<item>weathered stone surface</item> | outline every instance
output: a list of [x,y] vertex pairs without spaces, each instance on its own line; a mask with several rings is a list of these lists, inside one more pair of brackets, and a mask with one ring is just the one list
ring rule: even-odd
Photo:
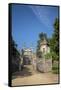
[[40,59],[39,61],[38,59],[37,65],[37,69],[41,72],[48,72],[52,70],[52,59],[46,59],[48,60],[44,59]]

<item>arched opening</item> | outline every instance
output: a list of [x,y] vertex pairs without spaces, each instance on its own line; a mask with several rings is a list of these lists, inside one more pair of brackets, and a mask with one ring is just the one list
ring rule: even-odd
[[31,60],[29,56],[24,56],[23,59],[23,64],[26,65],[30,65],[31,64]]

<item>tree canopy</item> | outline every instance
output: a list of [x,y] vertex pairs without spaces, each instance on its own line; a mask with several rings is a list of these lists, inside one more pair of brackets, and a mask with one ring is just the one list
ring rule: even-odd
[[47,36],[46,33],[41,32],[39,35],[39,38],[41,41],[45,39],[47,40]]
[[54,61],[55,59],[58,60],[59,58],[59,22],[58,18],[56,18],[53,25],[54,29],[53,34],[51,39],[50,37],[50,46],[52,54]]

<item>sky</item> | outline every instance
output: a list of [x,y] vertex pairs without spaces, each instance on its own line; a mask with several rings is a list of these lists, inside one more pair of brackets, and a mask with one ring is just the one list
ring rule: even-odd
[[50,38],[52,36],[54,29],[53,25],[56,17],[57,19],[58,17],[58,7],[56,6],[57,7],[47,6],[37,6],[33,5],[35,6],[31,5],[24,5],[16,4],[12,4],[12,35],[13,39],[16,43],[17,44],[17,48],[20,50],[24,47],[29,48],[33,48],[34,52],[35,51],[37,46],[37,42],[39,39],[39,33],[43,32],[46,33],[48,38]]

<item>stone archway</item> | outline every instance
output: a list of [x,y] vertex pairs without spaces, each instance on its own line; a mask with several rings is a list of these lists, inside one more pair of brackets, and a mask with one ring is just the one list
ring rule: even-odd
[[31,60],[29,56],[24,56],[23,59],[23,64],[26,65],[30,65],[31,64]]

